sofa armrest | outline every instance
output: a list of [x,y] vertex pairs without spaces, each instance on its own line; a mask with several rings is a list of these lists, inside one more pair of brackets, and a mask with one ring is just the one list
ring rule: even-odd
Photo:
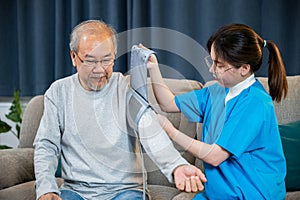
[[22,183],[33,180],[35,179],[34,172],[34,168],[33,159],[34,149],[32,148],[16,148],[18,149],[13,149],[1,150],[0,153],[0,181],[1,179],[0,185],[0,189],[1,189],[13,186],[17,184]]

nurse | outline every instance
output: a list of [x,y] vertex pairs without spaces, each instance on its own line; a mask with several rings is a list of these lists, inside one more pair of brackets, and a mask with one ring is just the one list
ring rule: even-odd
[[[190,122],[199,122],[203,124],[202,135],[202,142],[189,137],[175,128],[165,117],[158,115],[161,124],[171,139],[204,162],[204,168],[207,179],[204,192],[197,194],[193,199],[284,199],[286,194],[284,178],[286,174],[286,163],[282,147],[273,101],[279,101],[287,95],[288,88],[286,74],[279,50],[274,42],[264,40],[252,29],[248,26],[243,24],[231,24],[220,28],[207,42],[207,46],[210,56],[205,59],[217,83],[202,89],[175,96],[164,83],[159,69],[155,55],[151,55],[148,68],[156,98],[162,110],[168,112],[182,112]],[[263,53],[263,48],[267,48],[269,52],[268,66],[269,94],[264,89],[260,82],[255,77],[255,72],[259,70],[262,63]]]

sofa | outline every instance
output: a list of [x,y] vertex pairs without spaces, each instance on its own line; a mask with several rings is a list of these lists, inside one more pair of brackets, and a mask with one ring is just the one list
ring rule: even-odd
[[[39,95],[32,98],[28,103],[24,112],[18,148],[5,150],[0,150],[0,200],[32,200],[36,198],[35,194],[34,179],[35,181],[33,161],[33,141],[39,125],[40,119],[43,113],[43,96]],[[147,172],[148,182],[148,187],[153,200],[167,200],[171,199],[176,200],[192,199],[195,194],[182,192],[178,191],[173,183],[169,183],[166,178],[155,165],[146,155],[144,158]],[[288,76],[289,92],[287,98],[280,103],[274,102],[277,116],[279,124],[284,124],[290,122],[300,120],[300,76]],[[181,113],[165,113],[161,111],[155,99],[152,91],[151,84],[148,84],[149,94],[149,102],[157,112],[167,116],[177,128],[191,137],[199,139],[201,131],[201,124],[188,122],[186,118]],[[214,82],[210,82],[203,85],[199,81],[179,79],[165,79],[166,83],[175,94],[179,94],[196,89],[200,89]],[[202,168],[202,162],[197,159],[174,143],[175,147],[188,162]],[[300,199],[300,191],[287,191],[287,200]],[[267,89],[267,78],[260,77],[259,80]],[[59,186],[64,180],[58,177],[57,182]]]

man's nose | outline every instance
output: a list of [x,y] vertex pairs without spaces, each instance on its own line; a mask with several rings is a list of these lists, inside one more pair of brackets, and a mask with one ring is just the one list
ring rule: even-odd
[[96,62],[98,63],[94,66],[93,71],[96,72],[100,72],[98,73],[105,72],[105,68],[103,66],[101,62]]

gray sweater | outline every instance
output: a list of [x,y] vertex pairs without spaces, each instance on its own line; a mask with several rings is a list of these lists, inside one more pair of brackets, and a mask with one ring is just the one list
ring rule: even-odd
[[[138,140],[132,129],[127,125],[126,116],[126,94],[129,89],[128,81],[121,73],[113,73],[111,79],[104,88],[97,92],[84,90],[79,82],[77,74],[54,82],[45,93],[44,112],[34,143],[35,152],[34,157],[37,198],[46,193],[51,192],[60,193],[54,175],[56,170],[59,156],[61,156],[63,185],[61,189],[70,189],[76,191],[85,199],[111,199],[119,190],[134,189],[141,189],[143,184],[141,158]],[[172,172],[178,165],[188,164],[175,149],[166,134],[160,126],[153,111],[149,111],[144,114],[139,124],[139,130],[140,140],[146,152],[171,182],[172,180]]]

